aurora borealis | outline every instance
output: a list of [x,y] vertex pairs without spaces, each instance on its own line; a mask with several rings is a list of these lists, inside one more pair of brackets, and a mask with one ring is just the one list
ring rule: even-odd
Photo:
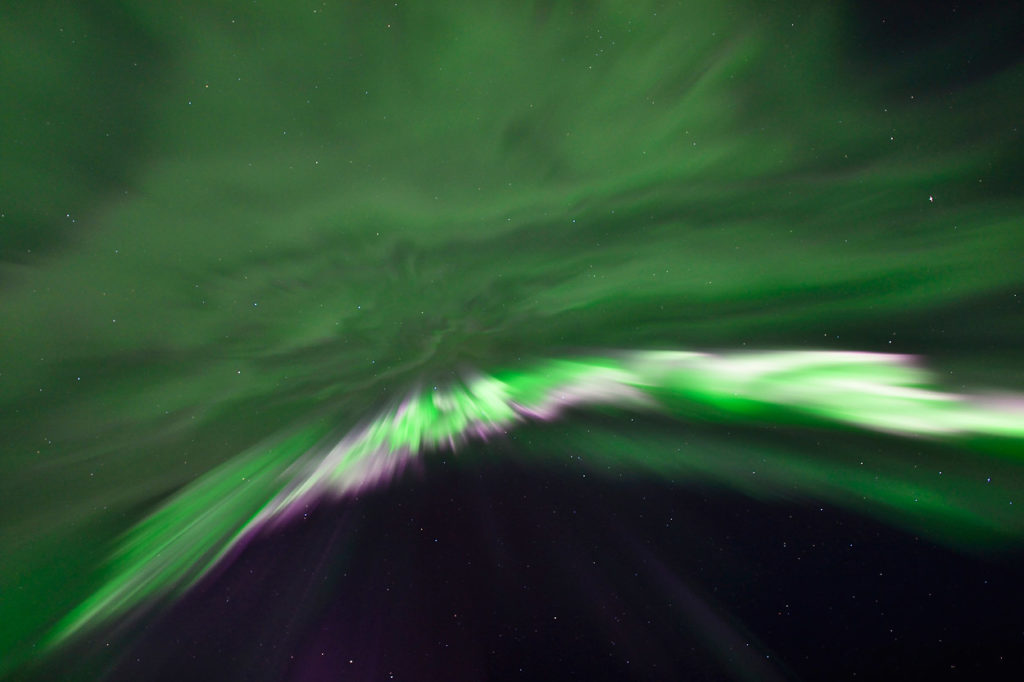
[[670,2],[499,2],[8,3],[0,12],[0,430],[0,679],[831,679],[938,676],[1012,677],[1024,660],[1024,596],[1018,585],[1024,539],[1024,192],[1022,10],[995,4]]

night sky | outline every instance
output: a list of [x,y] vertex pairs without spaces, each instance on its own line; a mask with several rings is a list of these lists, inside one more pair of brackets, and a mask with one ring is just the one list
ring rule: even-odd
[[0,5],[0,680],[673,680],[1020,679],[1024,665],[1024,252],[1024,9],[1019,3],[726,1],[171,2],[43,1]]

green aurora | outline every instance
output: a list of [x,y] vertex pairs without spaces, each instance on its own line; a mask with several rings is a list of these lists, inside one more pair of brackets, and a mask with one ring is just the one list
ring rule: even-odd
[[[699,420],[709,418],[737,422],[802,423],[806,426],[832,423],[905,437],[939,439],[995,438],[1019,452],[1024,436],[1024,395],[1004,396],[999,402],[944,393],[928,388],[929,376],[900,356],[823,352],[782,352],[718,356],[680,352],[651,352],[604,358],[552,362],[501,377],[476,377],[449,389],[421,391],[347,435],[331,449],[313,449],[319,430],[311,426],[279,443],[265,443],[206,474],[133,528],[114,557],[112,579],[65,619],[53,634],[54,644],[156,598],[192,585],[226,558],[245,539],[284,518],[299,516],[319,503],[386,483],[412,459],[474,439],[505,435],[523,419],[556,420],[569,410],[590,405],[655,410]],[[924,477],[899,459],[865,468],[832,456],[823,464],[762,444],[752,458],[742,445],[725,452],[713,446],[683,449],[677,437],[666,443],[631,436],[627,445],[606,434],[597,440],[575,433],[575,441],[605,473],[641,469],[663,476],[708,478],[762,497],[786,491],[848,505],[940,538],[974,544],[1024,537],[1024,519],[1011,507],[1016,488],[974,479],[954,459],[946,471],[936,469],[946,458],[932,457]],[[764,464],[766,469],[754,485],[750,480]]]
[[[1024,146],[1021,135],[1024,62],[1001,53],[1014,27],[983,15],[929,41],[892,48],[873,21],[849,4],[733,2],[169,3],[9,3],[0,13],[0,257],[0,676],[40,655],[47,636],[115,590],[111,616],[197,578],[248,519],[281,490],[281,473],[434,384],[456,396],[465,376],[489,377],[543,394],[568,366],[609,368],[647,351],[690,349],[730,352],[847,351],[920,355],[935,377],[908,365],[870,362],[868,380],[990,401],[967,409],[975,423],[1024,390]],[[540,466],[562,447],[586,450],[593,471],[716,481],[756,498],[815,499],[849,507],[969,551],[1019,547],[1024,526],[1015,494],[1024,489],[1024,462],[1016,423],[935,436],[951,415],[901,402],[893,418],[921,417],[916,426],[879,429],[880,414],[837,419],[833,394],[824,414],[780,400],[785,388],[821,376],[811,373],[767,382],[745,397],[765,409],[714,397],[723,376],[711,372],[700,398],[662,376],[645,384],[669,416],[631,421],[618,406],[601,427],[575,420],[533,425],[545,443],[522,451]],[[176,557],[152,592],[117,593],[118,557],[134,570],[162,539],[159,523],[181,524],[210,541]],[[258,479],[197,528],[182,508],[221,495],[224,480],[242,475]],[[423,429],[460,430],[432,415]]]

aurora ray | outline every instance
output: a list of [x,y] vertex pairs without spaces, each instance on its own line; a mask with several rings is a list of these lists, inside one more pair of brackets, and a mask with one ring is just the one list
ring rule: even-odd
[[[456,450],[460,442],[500,437],[526,420],[555,420],[569,410],[600,407],[631,412],[651,411],[682,419],[695,415],[721,422],[763,424],[796,422],[805,426],[865,430],[906,438],[953,440],[967,449],[968,438],[987,437],[1013,443],[1013,465],[1024,466],[1024,395],[951,394],[936,387],[934,379],[909,356],[858,352],[780,351],[715,354],[677,351],[636,351],[564,360],[547,360],[522,370],[470,376],[451,386],[418,390],[325,449],[317,428],[300,429],[280,441],[241,454],[192,483],[130,531],[110,564],[110,580],[58,625],[50,640],[56,645],[86,629],[117,618],[144,604],[186,590],[266,527],[281,524],[323,502],[385,483],[418,457],[443,449]],[[871,481],[851,474],[829,485],[819,479],[814,487],[819,497],[842,504],[850,491],[874,498],[891,511],[918,505],[925,509],[923,525],[941,536],[942,522],[954,517],[978,530],[1024,536],[1024,521],[993,514],[992,503],[979,495],[956,504],[930,489],[911,490],[901,483],[899,470]],[[736,486],[736,473],[727,461],[702,473]],[[617,466],[643,468],[645,456],[617,450]],[[805,462],[784,463],[787,479],[800,480]],[[686,467],[689,452],[681,451],[677,468]]]

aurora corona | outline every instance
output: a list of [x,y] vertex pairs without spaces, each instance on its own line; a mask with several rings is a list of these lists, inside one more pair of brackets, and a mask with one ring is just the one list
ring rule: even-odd
[[0,584],[0,680],[95,682],[415,680],[939,679],[948,674],[1015,679],[1024,667],[1024,228],[1024,12],[1009,2],[634,0],[88,2],[0,3]]

